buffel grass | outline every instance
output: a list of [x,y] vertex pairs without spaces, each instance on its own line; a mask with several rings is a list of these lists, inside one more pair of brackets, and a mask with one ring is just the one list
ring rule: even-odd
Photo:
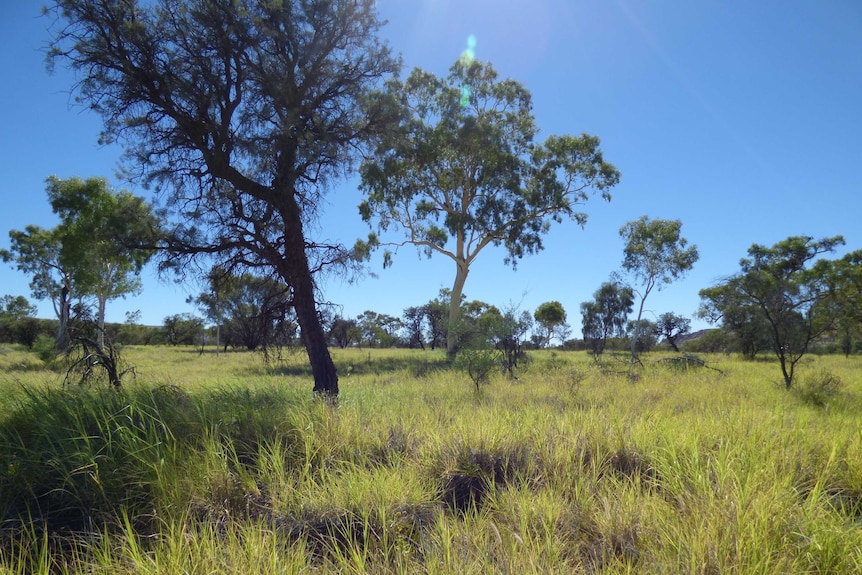
[[467,374],[449,368],[442,353],[399,350],[334,350],[342,389],[337,405],[315,400],[301,353],[268,362],[252,353],[201,354],[190,348],[130,348],[122,352],[137,373],[118,392],[101,385],[64,387],[62,373],[43,370],[36,357],[19,348],[3,347],[0,358],[0,571],[11,573],[700,573],[858,573],[862,564],[862,357],[810,357],[803,366],[797,391],[784,391],[774,362],[747,362],[733,356],[702,356],[708,367],[685,367],[649,356],[638,370],[609,358],[598,366],[585,354],[539,352],[516,380],[496,374],[477,391]]

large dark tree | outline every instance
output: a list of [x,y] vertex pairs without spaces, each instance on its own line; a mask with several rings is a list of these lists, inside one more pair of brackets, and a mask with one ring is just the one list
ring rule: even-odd
[[350,253],[341,246],[317,242],[306,233],[316,218],[328,184],[347,169],[357,148],[388,123],[380,100],[367,96],[381,79],[397,71],[398,62],[376,36],[380,25],[373,0],[168,0],[57,0],[53,12],[59,20],[51,57],[72,67],[80,76],[75,90],[80,101],[105,118],[104,140],[125,143],[132,174],[163,191],[178,224],[167,246],[176,257],[214,254],[223,265],[272,268],[289,287],[313,373],[315,392],[337,395],[338,380],[317,309],[315,273],[349,261]]

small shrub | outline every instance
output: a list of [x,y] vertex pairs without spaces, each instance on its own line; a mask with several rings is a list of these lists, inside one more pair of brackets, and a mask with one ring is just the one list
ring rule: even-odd
[[480,391],[481,384],[487,383],[493,370],[501,366],[501,354],[497,350],[489,349],[468,349],[460,352],[455,362],[454,366],[466,372],[474,383],[477,392]]
[[844,387],[843,381],[829,370],[822,370],[817,374],[806,378],[795,388],[798,395],[805,403],[819,407],[826,407],[830,401],[836,397]]
[[33,349],[40,360],[42,360],[49,369],[54,367],[60,355],[56,348],[54,338],[46,335],[39,335],[36,339],[33,345]]

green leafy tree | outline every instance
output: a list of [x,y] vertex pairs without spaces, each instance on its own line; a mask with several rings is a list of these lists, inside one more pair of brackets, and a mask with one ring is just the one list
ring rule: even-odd
[[534,318],[541,329],[540,339],[543,347],[549,346],[554,337],[559,337],[560,341],[565,341],[568,327],[565,310],[561,303],[557,301],[552,301],[541,304],[534,313]]
[[35,317],[38,310],[23,296],[4,295],[0,300],[0,341],[23,344],[31,350],[39,333],[39,323]]
[[622,337],[625,332],[626,321],[634,306],[634,291],[628,286],[621,285],[615,282],[604,282],[594,294],[594,300],[581,303],[582,329],[583,338],[588,342],[589,348],[596,360],[601,356],[605,349],[609,337]]
[[848,357],[853,351],[854,344],[862,332],[862,250],[857,250],[834,262],[833,277],[833,284],[835,289],[836,303],[840,311],[836,326],[840,342],[841,351]]
[[[447,288],[441,288],[439,292],[438,297],[426,303],[423,308],[427,325],[427,337],[432,350],[445,345],[448,340],[449,322],[449,315],[451,307],[451,291]],[[465,298],[462,293],[460,300],[459,305],[463,304]]]
[[50,300],[58,321],[55,337],[55,348],[62,350],[67,349],[70,342],[68,328],[72,305],[76,298],[76,291],[73,281],[72,269],[61,260],[62,235],[58,229],[47,230],[36,225],[28,225],[24,231],[14,230],[9,231],[10,249],[0,250],[0,257],[4,262],[13,263],[18,270],[30,276],[30,286],[33,297],[38,300]]
[[418,347],[424,350],[425,348],[424,334],[425,326],[425,311],[422,306],[411,306],[404,310],[402,316],[402,327],[405,333],[404,342],[410,349]]
[[200,342],[204,334],[204,320],[187,313],[166,316],[163,323],[167,341],[172,345],[194,345]]
[[680,352],[679,348],[676,342],[678,338],[690,332],[691,326],[691,320],[671,312],[667,312],[660,315],[655,324],[655,336],[662,338],[671,345],[675,352]]
[[797,363],[808,351],[811,343],[832,329],[843,310],[837,298],[838,289],[844,285],[834,263],[818,256],[834,251],[835,247],[845,244],[841,236],[816,240],[807,236],[792,236],[770,247],[754,244],[748,251],[749,257],[740,261],[741,271],[717,286],[701,291],[702,305],[710,316],[719,318],[735,312],[735,308],[756,309],[769,326],[772,350],[779,361],[786,389],[791,389]]
[[698,248],[694,245],[687,247],[688,241],[680,235],[682,224],[680,220],[649,219],[646,215],[636,220],[629,222],[621,228],[619,232],[625,243],[622,267],[638,281],[642,287],[639,293],[640,301],[637,316],[632,325],[635,330],[632,334],[632,360],[636,358],[636,343],[642,336],[638,330],[645,325],[641,323],[646,299],[654,289],[661,290],[662,286],[669,284],[685,275],[699,258]]
[[335,396],[338,392],[338,380],[317,306],[315,275],[324,270],[349,271],[353,254],[342,246],[310,238],[328,187],[349,168],[354,155],[368,139],[389,126],[392,116],[384,98],[368,97],[381,79],[398,71],[399,62],[375,35],[381,25],[372,0],[180,0],[126,1],[56,0],[54,12],[58,23],[51,53],[53,61],[69,65],[77,74],[76,97],[104,118],[102,141],[125,144],[130,172],[161,191],[171,220],[177,223],[162,243],[171,257],[166,263],[181,269],[188,258],[215,258],[220,265],[270,269],[289,287],[313,374],[315,392]]
[[329,336],[339,347],[343,349],[351,345],[352,343],[361,341],[362,337],[362,330],[356,320],[337,317],[332,322],[329,332]]
[[52,209],[61,218],[57,233],[60,240],[60,262],[65,269],[69,270],[79,295],[95,297],[96,303],[95,321],[98,329],[97,340],[99,347],[104,347],[106,305],[110,300],[141,292],[139,274],[152,255],[152,250],[140,248],[154,243],[160,224],[148,203],[127,191],[111,191],[105,178],[90,178],[83,180],[76,178],[62,179],[52,176],[47,179],[47,192]]
[[402,326],[400,319],[386,314],[381,314],[370,310],[366,310],[357,318],[357,322],[362,332],[363,340],[363,344],[372,347],[392,347],[398,341],[397,332]]
[[511,378],[515,376],[515,370],[527,357],[525,347],[525,342],[527,334],[533,326],[533,319],[527,310],[519,310],[516,306],[511,305],[502,312],[493,306],[484,312],[480,320],[483,330],[493,347],[502,354],[502,366]]
[[697,315],[711,323],[721,322],[721,330],[731,336],[734,344],[731,348],[742,353],[747,359],[754,359],[758,353],[771,350],[773,338],[772,329],[760,307],[744,296],[733,283],[726,283],[701,290],[700,295],[702,302]]
[[654,348],[657,342],[656,335],[656,324],[648,319],[642,319],[640,320],[632,320],[627,323],[626,330],[627,334],[631,341],[630,346],[634,353],[638,354],[648,352]]
[[[521,257],[542,250],[542,236],[549,231],[551,222],[570,218],[584,226],[587,216],[576,208],[588,200],[590,192],[600,192],[605,199],[610,199],[609,189],[619,181],[619,172],[602,158],[598,138],[591,136],[550,136],[542,144],[533,141],[538,131],[533,117],[530,92],[513,80],[499,80],[492,65],[463,59],[453,65],[446,80],[416,68],[404,82],[390,82],[389,94],[400,103],[403,115],[400,127],[381,136],[375,155],[361,167],[362,187],[367,199],[359,206],[362,217],[379,231],[402,230],[408,242],[420,248],[429,258],[435,252],[454,261],[456,270],[449,310],[449,325],[457,324],[462,292],[472,263],[487,246],[503,246],[506,252],[505,262],[514,266]],[[447,349],[453,354],[459,344],[456,330],[448,330]],[[371,247],[381,243],[375,232],[368,240]],[[390,261],[391,253],[386,253],[385,264]]]
[[292,323],[292,305],[287,287],[279,281],[271,278],[261,277],[246,273],[238,275],[229,273],[217,266],[208,275],[210,290],[199,295],[195,300],[207,318],[221,326],[220,335],[223,339],[224,346],[242,346],[249,350],[279,346]]

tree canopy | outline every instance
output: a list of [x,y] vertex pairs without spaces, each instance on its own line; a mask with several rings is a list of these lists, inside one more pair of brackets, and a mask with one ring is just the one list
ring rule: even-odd
[[[471,264],[488,245],[505,247],[505,262],[514,266],[521,257],[543,249],[542,236],[549,231],[552,222],[569,218],[584,226],[588,216],[577,209],[595,192],[610,200],[610,190],[619,180],[619,171],[603,159],[597,136],[549,136],[543,144],[534,141],[537,134],[530,93],[516,80],[499,80],[493,66],[462,58],[452,66],[445,80],[416,68],[404,82],[390,81],[388,92],[400,105],[402,118],[398,129],[385,133],[379,140],[374,156],[361,166],[362,189],[367,197],[360,207],[361,216],[381,232],[402,230],[406,242],[418,246],[429,258],[434,252],[454,260],[456,267],[449,313],[450,325],[456,325],[460,299]],[[449,330],[447,348],[451,354],[458,344],[456,331]],[[372,247],[381,243],[376,233],[369,238]]]
[[852,268],[853,258],[845,259],[849,267],[839,267],[832,261],[818,257],[845,243],[843,237],[837,236],[817,240],[807,236],[792,236],[770,247],[754,244],[748,250],[749,257],[740,260],[740,272],[714,287],[701,290],[702,314],[715,320],[736,316],[743,310],[756,310],[756,315],[768,324],[771,347],[780,364],[785,386],[789,389],[792,385],[797,363],[808,352],[811,342],[832,329],[836,321],[846,310],[839,303],[838,294],[848,288],[847,279],[860,273]]
[[329,184],[348,169],[357,149],[391,123],[387,106],[369,95],[381,79],[398,71],[399,62],[375,35],[380,27],[373,0],[189,0],[122,1],[56,0],[53,12],[58,20],[51,59],[69,66],[80,75],[75,88],[78,100],[104,117],[103,141],[126,145],[128,175],[156,188],[175,224],[163,244],[175,265],[191,257],[210,257],[229,268],[271,268],[289,288],[313,372],[315,392],[337,395],[338,381],[317,309],[315,274],[333,266],[349,264],[351,253],[339,244],[318,241],[308,235]]
[[49,231],[36,226],[27,226],[24,231],[10,230],[11,249],[0,251],[0,258],[15,263],[17,268],[31,276],[31,287],[34,298],[51,300],[59,321],[56,343],[60,349],[67,347],[69,335],[67,329],[73,301],[83,302],[89,298],[95,299],[99,346],[104,346],[105,307],[108,301],[134,293],[140,289],[139,274],[153,252],[140,247],[144,244],[151,244],[160,224],[149,203],[125,190],[112,191],[104,178],[76,178],[62,179],[52,176],[47,179],[47,195],[53,211],[60,217],[60,223]]
[[698,248],[694,245],[687,247],[688,241],[681,236],[682,221],[678,220],[651,219],[645,215],[638,219],[627,223],[618,232],[625,242],[622,268],[641,283],[640,302],[637,316],[633,323],[632,350],[632,359],[636,356],[636,343],[640,336],[645,301],[653,289],[659,289],[682,277],[691,269],[699,258]]
[[594,294],[594,301],[581,302],[582,332],[584,338],[588,343],[594,358],[598,359],[604,351],[609,337],[624,335],[627,317],[631,313],[634,303],[634,294],[632,288],[613,282],[604,282]]

